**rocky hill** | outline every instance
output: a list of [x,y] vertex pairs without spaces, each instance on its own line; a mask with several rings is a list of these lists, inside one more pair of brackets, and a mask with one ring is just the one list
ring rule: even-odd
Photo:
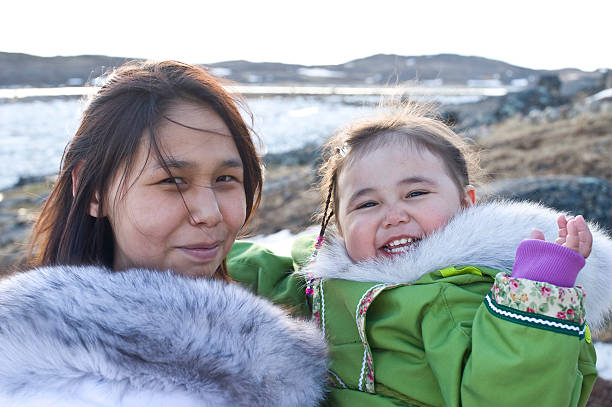
[[70,85],[79,86],[90,83],[91,80],[101,75],[110,68],[119,66],[130,58],[111,57],[96,55],[42,57],[25,54],[0,52],[0,87],[45,87]]
[[[589,87],[599,82],[602,73],[596,72],[585,72],[571,68],[554,71],[535,70],[481,57],[446,54],[419,56],[406,56],[379,54],[337,65],[308,66],[266,62],[230,61],[202,64],[214,74],[232,81],[245,84],[364,85],[394,85],[413,80],[425,85],[452,85],[497,86],[516,84],[535,84],[541,76],[556,75],[564,82],[576,84],[580,87]],[[130,58],[89,55],[62,57],[41,57],[23,54],[0,52],[0,87],[80,85],[89,82],[110,68],[118,66]]]

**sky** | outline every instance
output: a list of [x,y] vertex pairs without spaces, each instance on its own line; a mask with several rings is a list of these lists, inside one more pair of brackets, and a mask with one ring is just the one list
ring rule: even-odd
[[183,0],[149,1],[113,0],[91,2],[86,0],[3,1],[0,19],[0,51],[25,53],[42,56],[96,54],[134,58],[175,59],[190,63],[208,63],[241,59],[257,62],[278,62],[308,65],[334,65],[380,53],[412,56],[445,53],[480,56],[534,69],[578,68],[587,71],[612,67],[611,41],[612,37],[612,0],[514,0],[510,2],[475,0],[430,1],[396,0],[311,0],[189,1]]

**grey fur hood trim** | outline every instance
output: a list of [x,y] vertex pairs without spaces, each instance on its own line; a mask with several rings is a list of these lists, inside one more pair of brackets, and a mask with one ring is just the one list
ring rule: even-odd
[[213,280],[184,278],[171,273],[142,270],[115,272],[93,267],[52,267],[36,269],[0,281],[0,405],[5,406],[233,406],[315,406],[325,395],[326,347],[323,337],[315,326],[289,317],[277,307],[237,285]]
[[[333,234],[318,253],[316,261],[301,272],[322,278],[336,278],[356,281],[394,283],[410,283],[430,272],[451,266],[469,265],[484,266],[508,272],[512,270],[516,249],[523,239],[529,238],[531,229],[542,229],[547,241],[555,241],[558,231],[556,220],[559,213],[535,203],[496,201],[467,208],[455,216],[448,225],[423,239],[415,249],[397,259],[374,259],[355,264],[349,258],[343,241]],[[594,238],[592,252],[577,279],[576,285],[583,286],[586,292],[587,319],[592,328],[596,329],[602,326],[612,307],[612,240],[595,225],[589,224]]]

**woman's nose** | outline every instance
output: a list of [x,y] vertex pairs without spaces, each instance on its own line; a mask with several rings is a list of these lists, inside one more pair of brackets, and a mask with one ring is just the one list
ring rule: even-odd
[[190,214],[190,223],[194,226],[202,225],[208,227],[213,227],[220,223],[223,218],[220,210],[218,201],[214,189],[210,187],[198,187],[194,189],[194,196],[190,197],[190,202],[187,202]]
[[385,212],[385,217],[384,221],[385,227],[390,227],[409,222],[410,221],[410,217],[408,213],[405,209],[401,208],[396,205],[392,205],[394,206],[389,207],[386,213]]

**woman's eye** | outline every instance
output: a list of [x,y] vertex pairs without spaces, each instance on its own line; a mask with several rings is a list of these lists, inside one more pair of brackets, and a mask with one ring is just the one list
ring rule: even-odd
[[216,180],[216,182],[223,182],[221,183],[234,181],[237,179],[233,176],[229,175],[221,175],[223,176],[219,176]]
[[417,197],[419,196],[428,194],[428,192],[426,191],[412,191],[405,196],[408,198],[412,198]]
[[371,202],[366,202],[361,204],[356,207],[356,209],[360,209],[373,207],[377,205],[377,204],[378,203],[374,202],[369,201]]
[[159,183],[166,184],[173,184],[180,185],[185,184],[185,182],[183,178],[177,177],[171,177],[163,180]]

